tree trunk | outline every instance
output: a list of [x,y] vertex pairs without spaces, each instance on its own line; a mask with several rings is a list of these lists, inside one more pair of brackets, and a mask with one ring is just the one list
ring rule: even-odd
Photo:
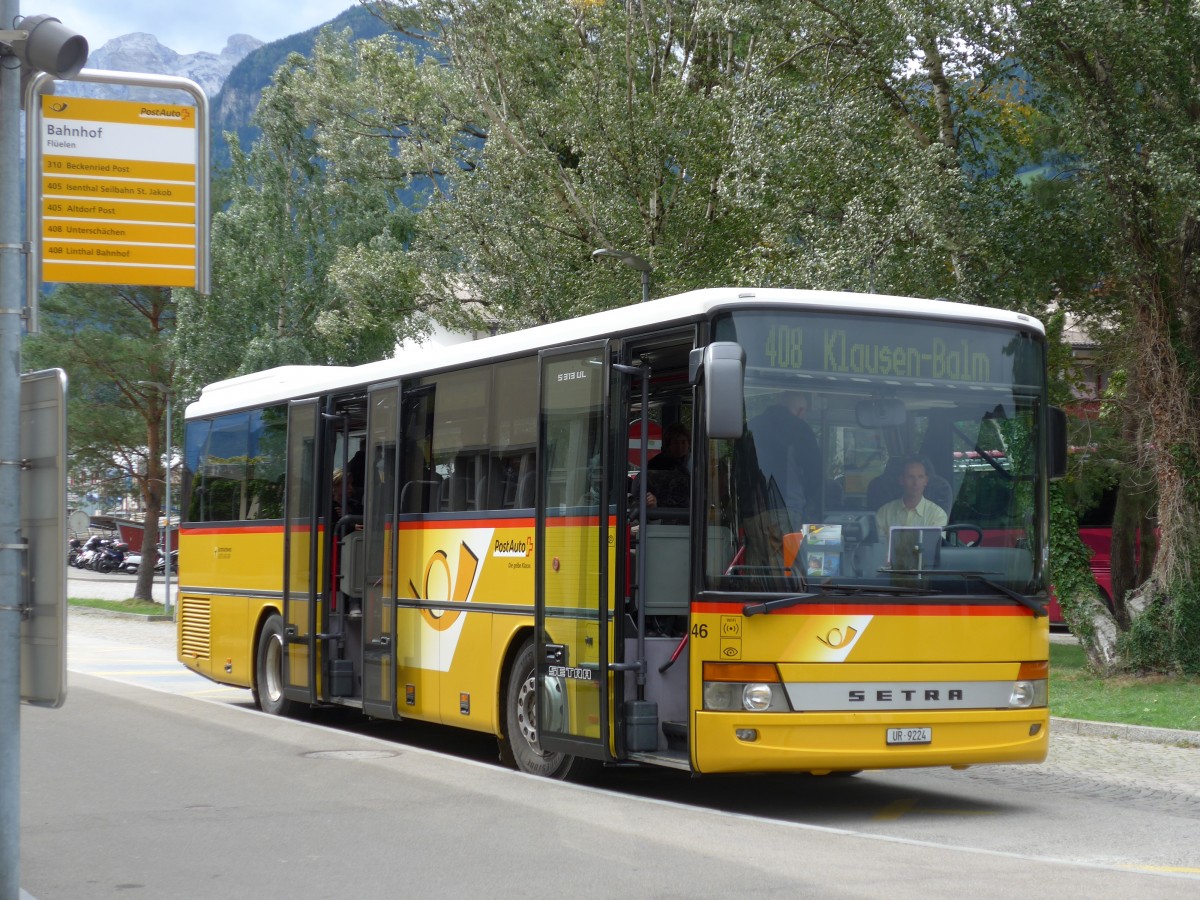
[[157,560],[158,530],[165,484],[163,473],[162,438],[162,419],[164,407],[157,393],[148,403],[147,448],[146,476],[143,482],[143,497],[145,512],[142,552],[142,562],[138,569],[134,598],[148,603],[153,601],[152,589],[155,564]]
[[1161,531],[1159,550],[1152,569],[1152,579],[1158,587],[1169,591],[1174,584],[1190,585],[1199,572],[1195,568],[1198,555],[1196,537],[1200,516],[1197,500],[1200,490],[1196,483],[1200,461],[1200,413],[1187,365],[1195,361],[1179,358],[1190,349],[1175,342],[1179,318],[1173,304],[1164,298],[1159,285],[1152,282],[1136,310],[1134,335],[1137,376],[1143,402],[1149,414],[1148,439],[1141,447],[1143,457],[1153,470],[1158,489],[1158,519]]

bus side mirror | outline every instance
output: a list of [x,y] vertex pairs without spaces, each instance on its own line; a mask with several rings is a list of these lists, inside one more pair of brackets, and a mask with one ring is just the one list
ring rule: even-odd
[[1063,409],[1050,406],[1048,418],[1048,477],[1052,480],[1061,479],[1067,475],[1067,418]]
[[693,368],[692,377],[693,383],[702,378],[705,385],[705,413],[709,439],[736,439],[742,436],[744,429],[743,389],[745,357],[744,349],[736,342],[714,342],[703,349],[702,366]]

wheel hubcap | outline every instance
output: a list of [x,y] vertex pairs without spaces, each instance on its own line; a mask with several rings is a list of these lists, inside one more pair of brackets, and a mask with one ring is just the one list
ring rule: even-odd
[[265,693],[272,703],[277,702],[282,695],[282,638],[278,635],[273,635],[268,642],[264,667]]
[[521,686],[517,703],[517,722],[522,735],[530,747],[539,755],[544,755],[538,740],[537,720],[536,684],[534,676],[530,675]]

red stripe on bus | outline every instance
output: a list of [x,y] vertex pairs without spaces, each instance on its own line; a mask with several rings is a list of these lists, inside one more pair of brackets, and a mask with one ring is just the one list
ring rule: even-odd
[[532,527],[533,517],[503,518],[482,519],[462,518],[450,520],[431,520],[403,521],[398,523],[400,531],[448,530],[484,528],[491,527],[507,528]]

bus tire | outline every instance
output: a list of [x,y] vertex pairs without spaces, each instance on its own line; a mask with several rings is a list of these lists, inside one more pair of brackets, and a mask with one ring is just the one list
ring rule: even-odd
[[254,696],[259,709],[271,715],[288,716],[294,711],[295,703],[284,695],[283,663],[285,650],[283,620],[279,614],[271,614],[264,624],[258,640],[255,667]]
[[588,761],[567,754],[543,750],[538,742],[538,717],[536,684],[535,647],[533,641],[527,641],[518,651],[509,674],[505,692],[505,736],[500,749],[501,759],[514,765],[522,772],[562,780],[571,780],[579,776]]

